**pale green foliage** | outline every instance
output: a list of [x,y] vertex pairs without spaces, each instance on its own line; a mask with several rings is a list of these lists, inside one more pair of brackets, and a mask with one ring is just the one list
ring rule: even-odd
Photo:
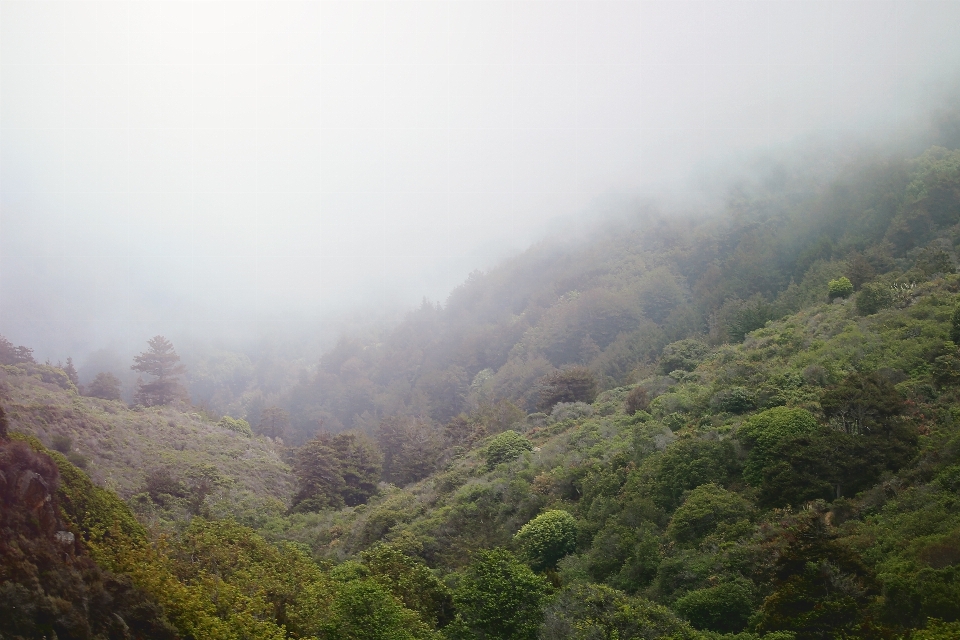
[[246,420],[224,416],[218,422],[216,426],[227,429],[248,437],[252,437],[253,433],[249,424]]
[[514,460],[527,451],[532,450],[533,446],[525,437],[513,430],[507,430],[491,439],[485,449],[485,455],[488,468],[492,469],[499,464]]
[[563,510],[549,510],[542,513],[522,527],[513,538],[530,560],[533,567],[538,570],[555,567],[559,560],[575,550],[577,538],[577,526],[575,518],[568,512]]
[[490,551],[480,551],[461,578],[453,597],[459,615],[452,625],[458,637],[498,638],[504,640],[534,640],[543,618],[542,606],[550,591],[548,583],[504,548]]
[[845,298],[851,295],[854,291],[854,286],[850,280],[850,279],[845,276],[841,276],[840,278],[834,280],[830,280],[828,284],[829,294],[829,298],[832,300],[836,298]]

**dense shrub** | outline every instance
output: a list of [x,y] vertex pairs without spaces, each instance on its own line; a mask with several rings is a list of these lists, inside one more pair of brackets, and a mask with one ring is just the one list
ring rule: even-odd
[[484,453],[488,469],[492,469],[499,464],[514,460],[527,451],[532,450],[533,446],[525,437],[513,430],[507,430],[491,439],[485,448]]
[[253,437],[253,432],[249,424],[246,420],[234,418],[228,416],[224,416],[218,421],[217,426],[240,434],[249,437]]
[[893,301],[893,297],[889,287],[879,283],[866,283],[861,289],[857,295],[856,300],[856,309],[859,314],[864,315],[872,315],[891,305]]
[[846,277],[844,276],[837,279],[829,281],[828,285],[830,301],[837,298],[845,298],[851,295],[854,291],[854,284]]
[[575,550],[577,541],[577,526],[575,518],[568,511],[558,510],[549,510],[542,513],[522,527],[513,538],[530,562],[535,570],[554,568],[559,560]]
[[543,617],[542,607],[550,591],[550,585],[504,548],[490,551],[479,551],[470,565],[460,578],[460,582],[454,592],[454,601],[457,611],[457,618],[453,624],[454,630],[461,629],[463,637],[498,638],[504,640],[535,640]]
[[677,612],[691,623],[695,628],[725,633],[734,633],[744,630],[753,611],[753,589],[751,584],[745,580],[741,579],[691,591],[678,598],[674,606]]
[[568,403],[579,402],[592,403],[598,393],[598,384],[592,372],[587,367],[574,367],[549,374],[540,379],[538,386],[539,399],[536,407],[541,411],[549,412],[556,403]]

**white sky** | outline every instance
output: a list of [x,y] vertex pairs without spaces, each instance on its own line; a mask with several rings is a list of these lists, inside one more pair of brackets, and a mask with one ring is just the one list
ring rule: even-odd
[[960,60],[960,2],[797,2],[399,1],[385,2],[0,2],[0,334],[55,355],[97,346],[128,333],[139,343],[153,334],[183,330],[214,337],[268,317],[308,318],[354,306],[414,304],[424,295],[440,300],[472,270],[537,240],[556,216],[590,219],[595,202],[611,194],[630,196],[682,181],[695,167],[761,146],[778,145],[812,132],[829,135],[895,125],[919,109],[940,84],[953,79]]

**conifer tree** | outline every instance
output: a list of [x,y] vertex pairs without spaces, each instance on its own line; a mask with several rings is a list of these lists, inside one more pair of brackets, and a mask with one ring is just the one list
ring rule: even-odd
[[177,399],[185,396],[185,391],[178,378],[186,372],[185,366],[179,363],[180,357],[176,353],[171,342],[164,337],[158,335],[148,341],[149,349],[134,357],[135,362],[131,369],[153,377],[150,381],[139,380],[135,400],[139,404],[146,406],[151,406],[168,404]]

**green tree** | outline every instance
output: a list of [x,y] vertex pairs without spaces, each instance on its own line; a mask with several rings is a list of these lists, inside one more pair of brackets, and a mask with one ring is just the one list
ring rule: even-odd
[[955,307],[951,319],[950,339],[956,345],[960,345],[960,302]]
[[513,554],[503,548],[487,551],[479,551],[462,576],[454,594],[454,601],[458,614],[453,625],[466,637],[505,640],[534,640],[543,619],[542,607],[550,592],[549,583],[516,558]]
[[837,298],[845,298],[851,295],[854,291],[854,286],[850,279],[845,276],[841,276],[840,278],[834,280],[830,280],[828,284],[829,294],[829,299],[833,300]]
[[708,483],[693,489],[674,513],[666,530],[666,536],[680,543],[696,543],[723,525],[732,525],[749,518],[754,510],[752,505],[738,494],[728,491],[713,483]]
[[746,420],[737,432],[738,437],[750,450],[744,467],[743,476],[751,485],[758,486],[761,482],[764,468],[776,461],[770,456],[770,451],[776,443],[788,437],[817,431],[819,427],[815,417],[808,410],[797,408],[775,407],[752,416]]
[[102,372],[97,374],[93,381],[86,387],[86,395],[107,400],[121,400],[121,381],[114,374],[107,372]]
[[866,283],[861,289],[857,295],[856,300],[856,309],[859,314],[864,315],[871,315],[876,313],[892,304],[893,300],[892,294],[890,288],[880,283]]
[[674,605],[676,611],[698,629],[726,633],[736,633],[744,630],[754,609],[753,585],[743,578],[688,592],[679,598]]
[[542,513],[522,527],[514,536],[514,540],[524,552],[535,570],[554,569],[558,561],[575,550],[577,541],[577,524],[575,519],[569,512],[561,510],[549,510]]
[[64,373],[65,372],[69,379],[73,384],[79,388],[79,378],[78,373],[74,365],[72,357],[67,356],[66,364],[63,368]]
[[690,626],[667,608],[640,597],[632,597],[607,586],[590,584],[573,584],[565,587],[546,608],[544,621],[540,634],[541,640],[619,640],[655,638],[670,638],[676,640],[693,640],[699,636]]
[[838,543],[819,512],[811,510],[800,515],[795,523],[781,535],[787,547],[779,554],[774,568],[773,591],[764,601],[754,618],[757,632],[792,631],[800,638],[860,638],[883,637],[870,621],[869,610],[879,592],[872,574],[852,548]]
[[662,373],[667,374],[675,370],[692,371],[704,360],[708,352],[707,346],[698,340],[684,339],[665,346],[660,359],[659,368]]
[[288,432],[290,421],[288,412],[282,408],[277,406],[269,406],[262,410],[259,421],[256,428],[258,434],[273,438],[281,437]]
[[136,403],[146,406],[165,405],[185,396],[185,391],[179,380],[180,376],[186,373],[186,367],[180,363],[180,357],[176,353],[171,342],[159,334],[148,341],[149,349],[136,356],[131,369],[152,377],[150,382],[139,381],[135,397]]
[[299,488],[293,499],[293,511],[305,512],[363,504],[376,492],[381,470],[382,458],[374,443],[365,435],[355,432],[346,432],[334,435],[322,431],[313,439],[297,449],[295,456],[294,472],[297,477]]
[[16,346],[0,334],[0,364],[5,365],[13,365],[25,363],[35,363],[32,349],[24,346]]
[[421,560],[410,557],[397,548],[388,544],[376,543],[371,549],[360,553],[360,561],[368,571],[371,578],[386,588],[409,609],[418,613],[422,620],[433,626],[443,626],[449,622],[453,614],[452,592]]
[[539,400],[537,406],[541,411],[548,412],[556,404],[562,402],[581,402],[592,403],[597,394],[598,388],[596,379],[591,371],[585,367],[574,367],[554,372],[541,378],[538,384]]
[[497,465],[514,460],[527,451],[532,450],[533,446],[525,437],[513,430],[507,430],[491,439],[484,452],[487,463],[487,468],[492,470]]
[[904,402],[894,385],[887,379],[875,372],[866,374],[854,372],[845,377],[840,384],[827,390],[821,400],[821,405],[827,417],[835,420],[846,433],[854,435],[861,435],[881,429],[888,433],[891,419],[903,412]]

